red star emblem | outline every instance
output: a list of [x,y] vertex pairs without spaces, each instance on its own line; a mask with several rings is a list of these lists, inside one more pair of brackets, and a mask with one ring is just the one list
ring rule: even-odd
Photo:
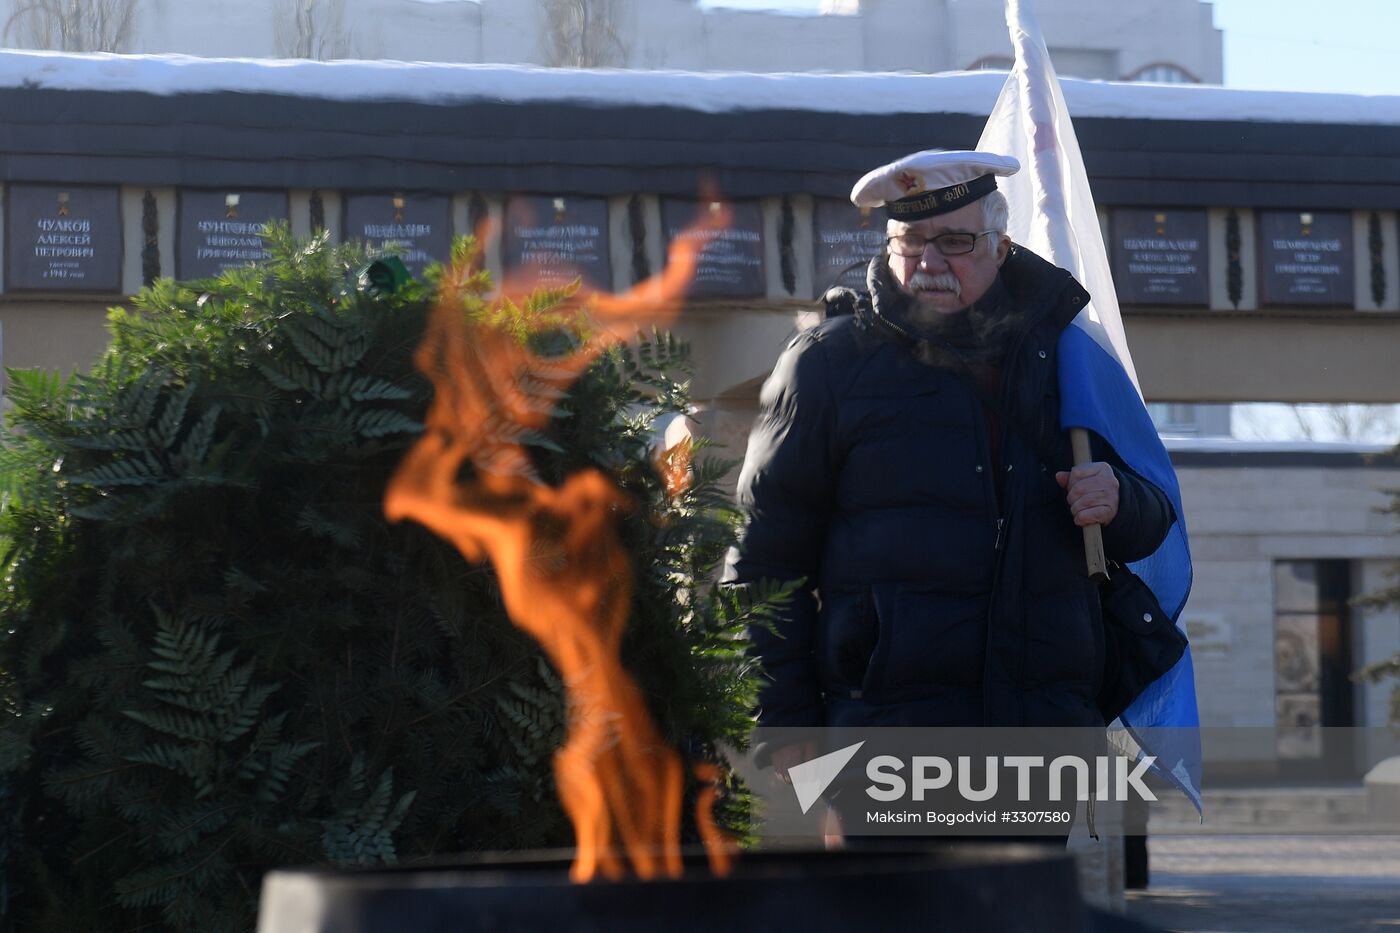
[[907,193],[913,192],[922,189],[922,182],[921,178],[913,173],[906,170],[899,173],[896,177],[896,183]]

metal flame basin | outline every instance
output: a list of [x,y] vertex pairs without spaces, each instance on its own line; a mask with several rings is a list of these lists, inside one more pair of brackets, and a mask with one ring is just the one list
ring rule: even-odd
[[334,871],[314,869],[273,871],[264,878],[258,933],[433,933],[451,931],[584,933],[630,931],[841,931],[917,929],[998,933],[1085,933],[1144,928],[1089,910],[1080,898],[1073,860],[1062,852],[1032,845],[982,845],[931,851],[763,852],[741,855],[727,877],[712,876],[702,855],[689,856],[680,879],[570,882],[568,854],[539,853],[491,857],[449,866]]

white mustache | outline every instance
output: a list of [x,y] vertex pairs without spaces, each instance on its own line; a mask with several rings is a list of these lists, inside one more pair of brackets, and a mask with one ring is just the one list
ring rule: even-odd
[[910,278],[909,285],[910,291],[939,291],[950,292],[959,298],[961,290],[960,284],[956,277],[949,273],[944,273],[936,275],[916,271]]

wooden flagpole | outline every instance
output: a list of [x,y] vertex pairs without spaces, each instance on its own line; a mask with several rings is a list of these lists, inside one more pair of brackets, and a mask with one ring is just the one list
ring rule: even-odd
[[[1096,583],[1108,580],[1107,566],[1102,541],[1102,526],[1095,524],[1083,526],[1083,532],[1088,574]],[[1092,462],[1092,455],[1087,429],[1075,427],[1070,429],[1073,459],[1076,466]]]

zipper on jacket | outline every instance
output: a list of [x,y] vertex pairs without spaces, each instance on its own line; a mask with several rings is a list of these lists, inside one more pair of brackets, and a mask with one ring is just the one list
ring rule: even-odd
[[[1038,314],[1036,319],[1029,322],[1017,333],[1010,352],[1006,355],[1001,388],[1001,448],[1004,460],[1009,464],[1012,450],[1012,421],[1015,409],[1013,403],[1015,379],[1021,367],[1021,353],[1030,331],[1040,318]],[[1005,543],[1005,532],[1011,494],[1011,478],[1003,476],[1002,480],[1005,484],[1000,495],[996,497],[997,509],[1001,515],[996,520],[996,533],[994,552],[997,556],[994,572],[994,588],[1000,577],[1001,565],[1000,555]],[[1045,307],[1054,306],[1052,302]]]
[[[1007,423],[1003,425],[1003,451],[1010,451],[1010,420],[1014,407],[1011,403],[1014,392],[1015,379],[1021,367],[1022,351],[1032,329],[1056,307],[1068,285],[1068,278],[1036,315],[1017,334],[1011,351],[1006,358],[1007,365],[1003,375],[1003,399],[1007,413],[1004,417]],[[1005,556],[1005,534],[1010,515],[1011,489],[1006,487],[997,509],[1007,511],[996,520],[997,533],[994,548],[994,562],[991,592],[987,612],[986,641],[989,657]],[[1023,676],[1025,643],[1023,639],[1021,656],[1016,666],[1015,675],[1018,681]],[[1045,383],[1049,377],[1048,369],[1036,394],[1037,399],[1043,396]],[[988,710],[986,688],[984,683],[984,717]],[[1028,477],[1018,477],[1016,482],[1028,482]]]

